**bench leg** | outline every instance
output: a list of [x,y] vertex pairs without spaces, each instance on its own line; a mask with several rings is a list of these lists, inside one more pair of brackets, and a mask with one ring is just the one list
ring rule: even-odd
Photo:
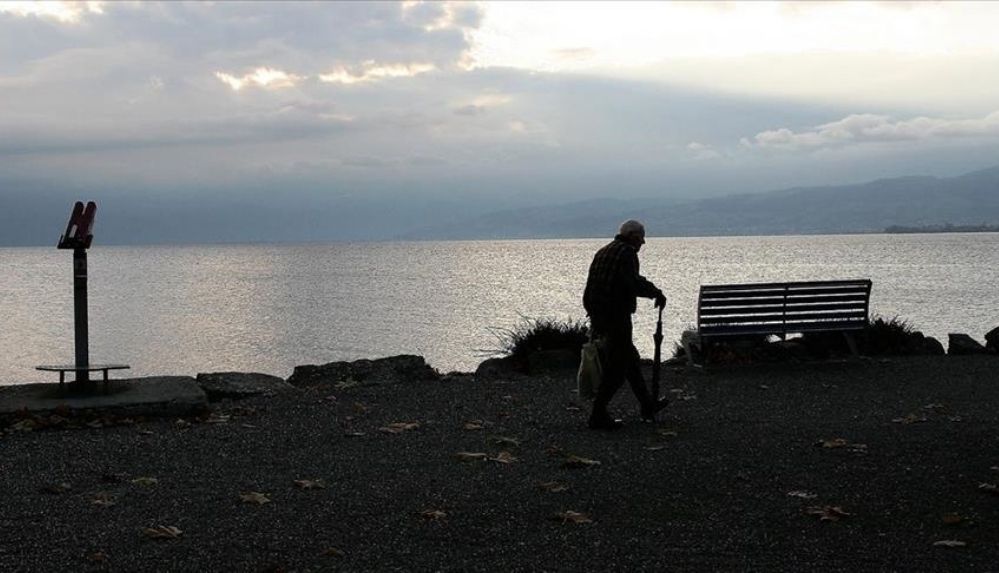
[[853,357],[859,357],[859,354],[856,342],[851,332],[843,332],[844,337],[850,350]]

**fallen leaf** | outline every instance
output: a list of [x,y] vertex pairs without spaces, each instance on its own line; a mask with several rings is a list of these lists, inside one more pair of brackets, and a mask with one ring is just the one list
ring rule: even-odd
[[465,430],[472,431],[482,430],[484,427],[484,422],[481,420],[473,420],[465,423],[464,428]]
[[454,455],[459,461],[466,462],[478,461],[487,459],[488,455],[486,453],[474,452],[459,452]]
[[493,436],[489,439],[493,444],[506,447],[511,447],[515,448],[521,445],[521,441],[515,438],[500,436]]
[[996,484],[988,483],[979,483],[978,489],[983,492],[994,495],[999,495],[999,488]]
[[325,489],[326,487],[325,483],[321,480],[315,480],[303,479],[301,480],[294,480],[295,486],[301,489],[307,490],[316,489]]
[[840,506],[830,506],[812,506],[806,509],[806,513],[809,515],[814,515],[819,517],[820,521],[838,521],[842,518],[852,516],[852,514],[845,512]]
[[240,494],[240,498],[243,503],[261,505],[272,502],[271,501],[266,494],[258,492],[249,492]]
[[58,482],[60,483],[51,484],[43,486],[40,488],[42,492],[52,494],[61,494],[66,492],[72,489],[72,485],[67,482]]
[[418,429],[420,426],[420,422],[395,422],[386,426],[380,427],[378,431],[391,434],[400,434],[407,431]]
[[891,420],[896,423],[908,424],[917,423],[927,422],[927,418],[924,416],[919,416],[915,414],[909,414],[904,417]]
[[563,466],[569,468],[583,468],[595,466],[602,464],[599,461],[575,455],[570,454],[563,460]]
[[662,436],[667,437],[677,437],[678,435],[677,431],[671,430],[662,429],[657,431],[657,433]]
[[85,425],[93,429],[99,429],[105,427],[104,423],[100,420],[92,420]]
[[37,423],[31,419],[25,419],[27,420],[22,420],[10,426],[10,431],[27,432],[33,431],[37,427]]
[[102,507],[110,507],[116,505],[116,501],[114,496],[107,492],[97,492],[91,500],[92,504]]
[[824,448],[829,448],[829,449],[845,447],[848,443],[848,441],[842,438],[836,438],[829,440],[820,440],[817,444]]
[[494,457],[488,459],[503,464],[512,464],[520,460],[507,451],[502,451]]
[[965,542],[957,540],[941,540],[933,543],[932,545],[938,547],[944,547],[951,548],[964,547],[968,544]]
[[566,491],[570,488],[568,485],[561,483],[557,481],[550,481],[546,482],[543,482],[538,485],[539,488],[547,492],[552,493],[557,493]]
[[437,509],[428,509],[420,512],[420,516],[427,520],[431,521],[435,521],[443,519],[447,517],[447,513],[441,510]]
[[182,419],[176,419],[175,424],[178,428],[182,429],[186,429],[191,427],[192,425],[189,421]]
[[146,528],[142,531],[146,536],[155,539],[162,539],[169,540],[176,539],[183,534],[182,530],[174,526],[165,526],[161,525],[153,528]]
[[258,426],[252,424],[246,423],[244,423],[240,425],[242,428],[251,429],[256,429]]
[[328,548],[323,551],[322,555],[328,557],[345,557],[345,552],[339,549],[335,548]]
[[138,485],[145,486],[150,486],[158,484],[158,479],[154,477],[137,477],[139,478],[132,479],[131,483]]
[[809,500],[817,498],[817,494],[815,494],[808,492],[799,490],[795,490],[787,493],[788,496],[793,497]]
[[964,518],[960,515],[956,513],[947,513],[942,515],[942,520],[944,524],[949,525],[956,525],[960,524],[964,522]]
[[582,524],[586,524],[593,523],[593,520],[586,514],[570,510],[568,510],[555,514],[552,519],[563,523]]
[[94,563],[105,563],[108,559],[107,555],[103,551],[98,551],[87,555],[87,560]]

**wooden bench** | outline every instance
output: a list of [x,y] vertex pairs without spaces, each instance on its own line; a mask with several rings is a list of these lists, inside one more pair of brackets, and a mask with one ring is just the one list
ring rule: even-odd
[[786,340],[788,334],[814,332],[843,332],[851,351],[856,355],[858,350],[850,333],[865,329],[868,323],[869,301],[872,282],[867,279],[852,280],[718,285],[702,285],[699,292],[697,325],[702,348],[706,348],[705,341],[716,338],[746,335],[776,335]]
[[78,375],[81,372],[90,372],[103,371],[103,382],[106,388],[108,381],[108,370],[130,369],[130,366],[122,364],[95,364],[90,366],[80,367],[73,365],[45,365],[37,366],[35,370],[59,372],[60,378],[60,385],[65,384],[65,372],[73,372]]

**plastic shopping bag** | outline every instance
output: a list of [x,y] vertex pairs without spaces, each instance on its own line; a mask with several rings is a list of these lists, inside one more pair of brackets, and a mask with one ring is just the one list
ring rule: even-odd
[[578,394],[581,399],[594,399],[602,377],[602,370],[600,358],[600,349],[601,343],[600,339],[592,339],[582,345],[580,366],[577,375],[577,388]]

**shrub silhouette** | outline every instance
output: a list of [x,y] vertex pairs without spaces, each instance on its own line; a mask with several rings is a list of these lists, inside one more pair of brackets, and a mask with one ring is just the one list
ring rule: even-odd
[[531,353],[552,350],[566,350],[579,355],[583,343],[588,340],[589,328],[585,320],[568,319],[564,321],[550,318],[532,318],[522,317],[522,323],[511,329],[495,328],[490,329],[499,341],[499,348],[491,352],[512,358],[518,364],[526,364]]

